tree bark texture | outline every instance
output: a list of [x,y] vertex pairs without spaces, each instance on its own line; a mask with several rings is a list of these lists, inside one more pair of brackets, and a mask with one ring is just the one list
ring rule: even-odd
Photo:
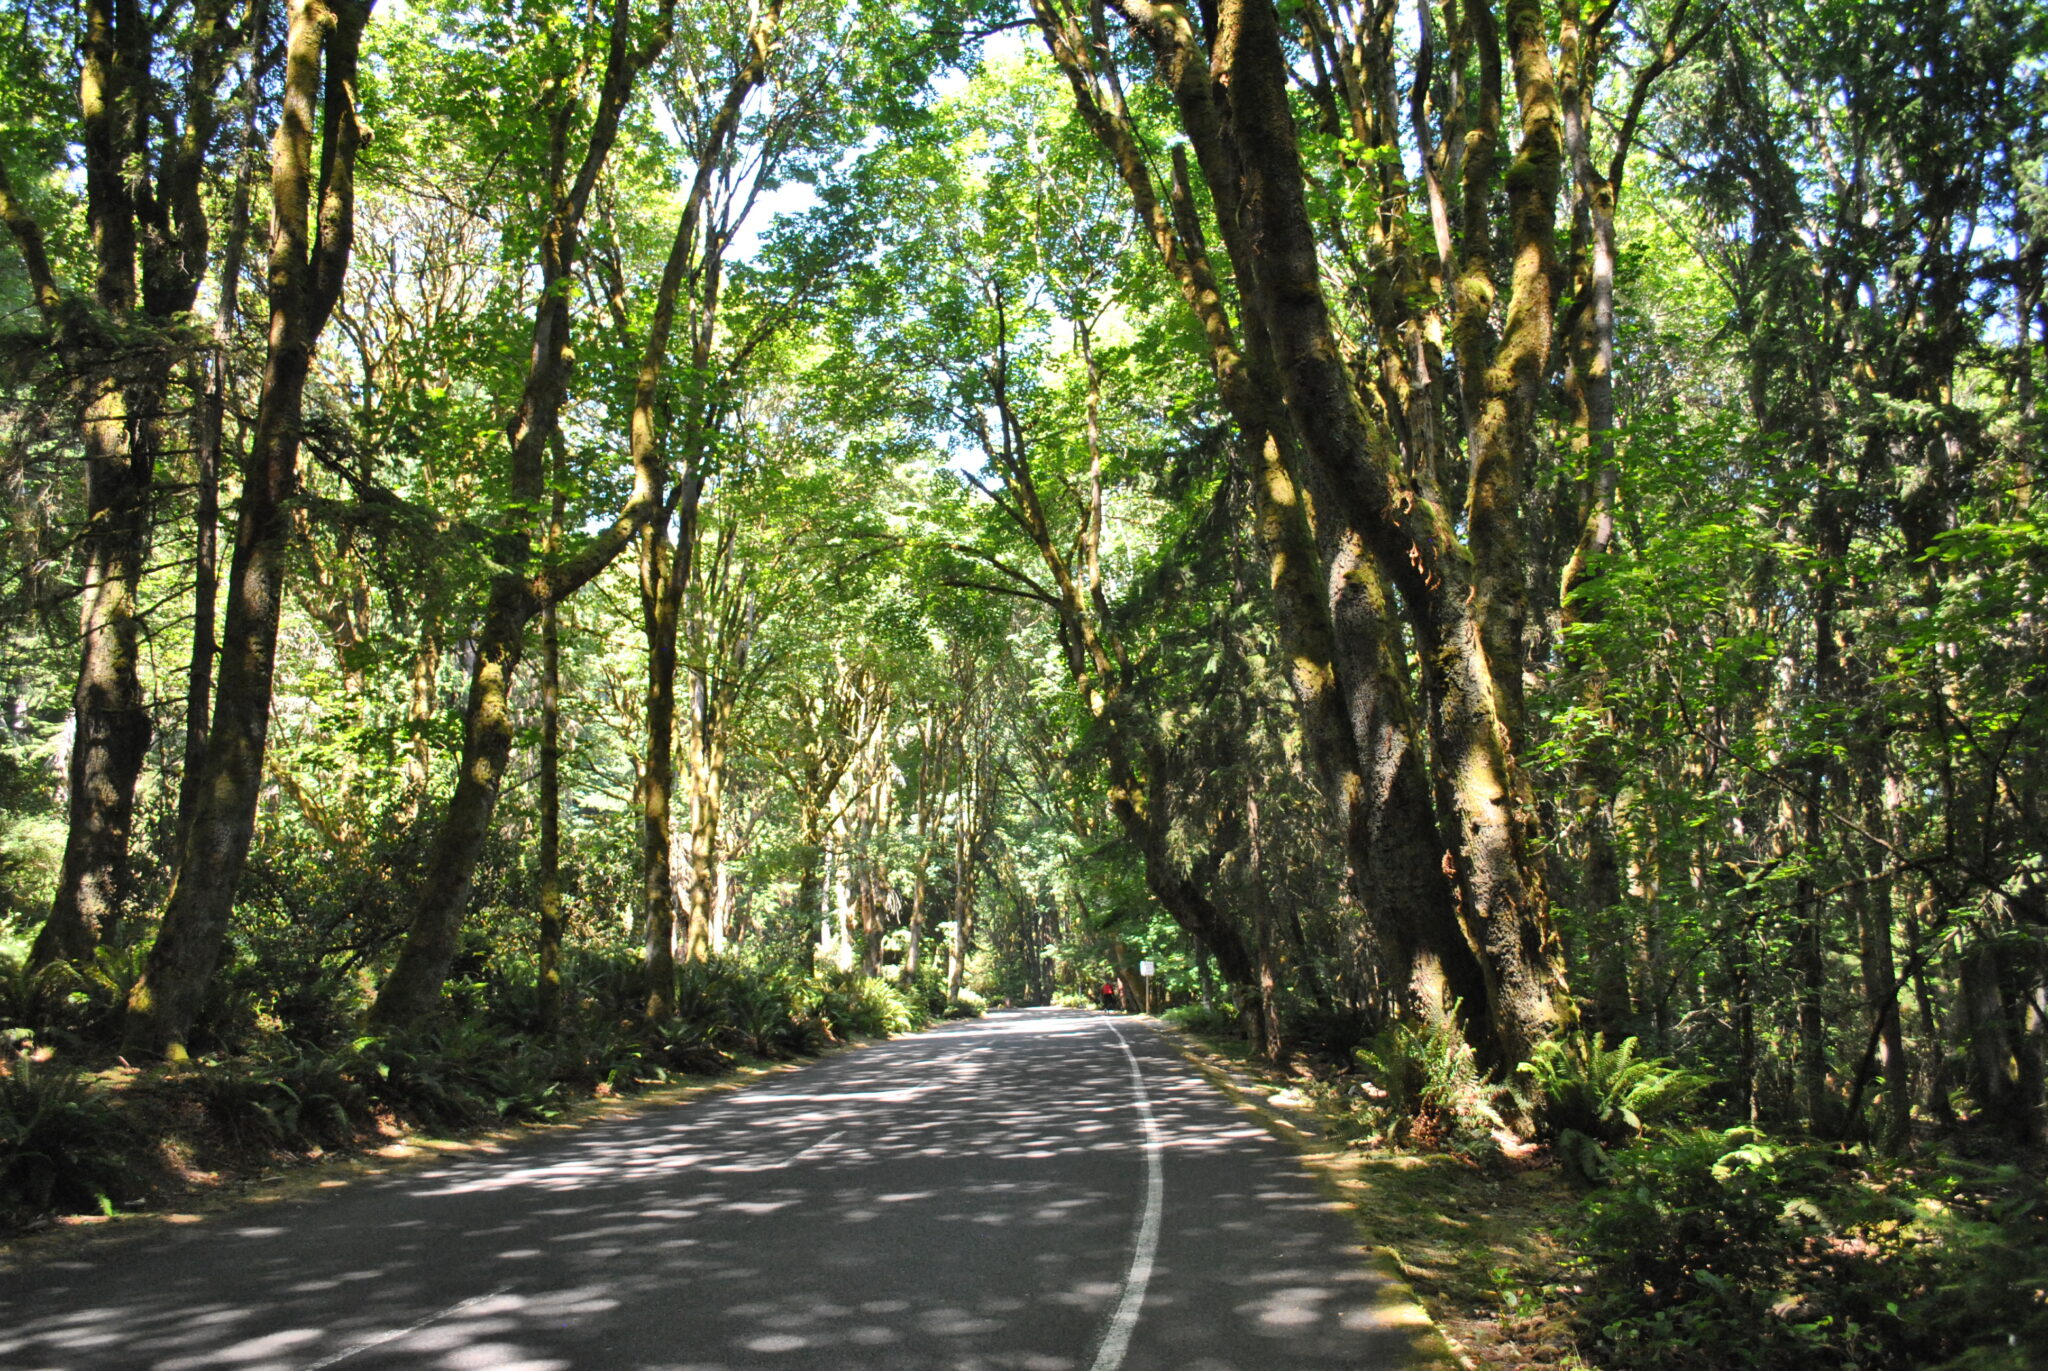
[[[130,1046],[178,1058],[222,951],[236,887],[252,840],[267,738],[291,500],[297,490],[303,395],[313,348],[338,297],[353,238],[354,164],[365,133],[356,113],[356,68],[360,39],[374,0],[292,0],[284,54],[284,101],[272,149],[272,239],[268,271],[269,347],[243,485],[222,638],[220,675],[199,796],[157,940],[128,1004]],[[318,161],[314,159],[315,125],[322,129]]]
[[[165,415],[176,346],[166,333],[128,358],[96,365],[81,425],[86,495],[85,522],[78,541],[82,556],[81,643],[67,788],[67,841],[50,916],[31,950],[32,964],[83,958],[116,931],[126,899],[135,791],[152,732],[139,666],[143,625],[139,590],[148,550],[156,466],[170,426]],[[236,35],[226,22],[227,0],[198,4],[178,38],[185,49],[182,121],[152,117],[148,108],[158,36],[150,17],[125,0],[93,0],[84,7],[79,88],[88,222],[92,240],[95,302],[115,323],[137,322],[166,331],[192,306],[207,263],[208,225],[198,192],[215,120],[214,89]],[[40,229],[1,187],[39,306],[60,353],[94,352],[90,316],[65,307],[43,252]]]
[[[1517,290],[1537,292],[1508,311],[1517,348],[1499,361],[1485,333],[1491,275],[1464,282],[1461,353],[1475,422],[1489,413],[1474,548],[1458,541],[1430,454],[1404,471],[1393,437],[1366,414],[1328,313],[1308,212],[1276,16],[1267,0],[1219,5],[1205,43],[1184,11],[1139,0],[1117,0],[1130,27],[1150,45],[1214,204],[1244,308],[1247,361],[1239,362],[1201,252],[1193,209],[1162,210],[1134,142],[1120,127],[1121,95],[1102,49],[1046,3],[1036,13],[1088,121],[1108,150],[1211,342],[1221,388],[1249,444],[1279,438],[1271,468],[1310,497],[1328,599],[1318,631],[1303,593],[1276,577],[1276,602],[1296,685],[1333,790],[1354,792],[1352,832],[1372,834],[1388,804],[1426,815],[1431,792],[1445,803],[1445,847],[1430,852],[1428,827],[1402,817],[1406,842],[1353,842],[1363,871],[1400,862],[1395,881],[1371,891],[1370,909],[1392,890],[1410,905],[1394,920],[1421,947],[1442,947],[1440,978],[1420,958],[1422,984],[1459,980],[1482,989],[1497,1063],[1511,1064],[1571,1018],[1562,961],[1530,840],[1529,800],[1513,764],[1521,669],[1520,465],[1532,438],[1534,385],[1544,366],[1556,266],[1539,231],[1556,195],[1556,112],[1533,6],[1511,16],[1527,147],[1509,190],[1517,236]],[[1480,118],[1457,159],[1467,183],[1467,217],[1483,228],[1493,179],[1486,91],[1498,124],[1499,46],[1484,5],[1471,8],[1482,83]],[[1423,662],[1433,784],[1406,779],[1422,726],[1385,688],[1404,681],[1386,586],[1397,586]],[[1335,691],[1346,727],[1314,723],[1322,690]],[[1450,938],[1436,886],[1448,875],[1461,938]],[[1467,237],[1467,264],[1473,272],[1491,255]],[[1491,363],[1471,376],[1475,355]]]
[[[610,527],[590,539],[575,553],[531,572],[532,532],[522,523],[506,529],[497,560],[509,570],[495,578],[471,689],[463,758],[411,929],[371,1011],[371,1021],[388,1026],[415,1022],[434,1009],[456,950],[474,873],[510,753],[514,730],[507,706],[510,682],[521,656],[524,627],[546,602],[558,603],[600,573],[651,520],[662,516],[666,473],[657,410],[679,293],[697,258],[700,218],[747,95],[766,78],[780,11],[772,4],[753,22],[746,56],[706,134],[695,179],[685,201],[657,291],[640,359],[629,426],[634,491]],[[536,507],[544,486],[541,455],[555,435],[571,369],[569,287],[589,199],[613,144],[632,85],[669,40],[674,0],[665,0],[655,35],[637,50],[629,45],[630,6],[619,0],[613,11],[606,73],[597,103],[598,113],[573,182],[560,164],[555,173],[557,195],[541,245],[542,302],[536,314],[532,359],[520,408],[510,428],[510,488],[521,508]],[[557,110],[562,147],[574,108],[570,101]],[[716,260],[701,267],[715,280]],[[664,881],[662,899],[673,899]]]

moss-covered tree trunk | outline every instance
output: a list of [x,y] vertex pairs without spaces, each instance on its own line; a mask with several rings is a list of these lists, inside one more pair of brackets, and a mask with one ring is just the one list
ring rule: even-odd
[[[86,217],[93,253],[93,298],[108,326],[155,330],[143,344],[97,337],[102,324],[66,306],[42,250],[41,229],[16,205],[7,214],[29,271],[31,288],[58,352],[92,376],[80,426],[86,498],[78,544],[81,556],[80,650],[67,777],[67,838],[51,912],[31,951],[33,963],[82,958],[115,932],[126,900],[136,788],[153,732],[139,666],[144,627],[139,592],[149,547],[157,458],[170,447],[175,342],[168,331],[191,309],[208,263],[208,220],[198,192],[215,125],[215,88],[235,39],[225,0],[199,4],[173,35],[160,34],[153,19],[129,5],[89,0],[80,33],[80,139],[85,159]],[[158,113],[160,43],[183,49],[178,110]],[[204,421],[193,426],[196,447],[207,444]]]
[[356,111],[356,69],[360,38],[372,8],[367,0],[293,0],[285,43],[283,108],[271,151],[272,239],[269,261],[270,342],[243,484],[222,637],[220,672],[200,791],[156,942],[127,1005],[130,1048],[182,1058],[187,1036],[221,955],[234,894],[252,839],[267,739],[292,498],[297,490],[302,408],[311,352],[338,298],[353,239],[354,167],[365,134]]
[[[1358,530],[1386,582],[1398,587],[1424,668],[1435,794],[1441,797],[1459,921],[1483,976],[1497,1060],[1512,1063],[1571,1020],[1572,1010],[1534,846],[1532,807],[1513,758],[1520,712],[1522,568],[1516,551],[1522,459],[1533,440],[1534,381],[1544,370],[1556,267],[1541,239],[1554,204],[1560,150],[1539,6],[1519,3],[1507,25],[1523,116],[1523,147],[1508,178],[1516,277],[1505,342],[1474,382],[1469,355],[1465,370],[1475,416],[1472,526],[1486,531],[1467,547],[1425,461],[1407,469],[1391,433],[1365,412],[1325,297],[1277,14],[1269,0],[1239,0],[1218,7],[1208,43],[1183,11],[1138,0],[1120,0],[1127,21],[1151,46],[1223,225],[1243,238],[1235,262],[1249,332],[1262,334],[1301,450],[1299,476],[1340,521]],[[1483,3],[1465,7],[1490,52],[1490,15]]]

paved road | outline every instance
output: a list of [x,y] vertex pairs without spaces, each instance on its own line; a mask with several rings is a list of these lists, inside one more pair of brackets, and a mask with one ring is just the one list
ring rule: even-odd
[[1414,1327],[1389,1310],[1343,1216],[1327,1206],[1287,1152],[1139,1024],[1075,1010],[1002,1013],[850,1053],[740,1090],[270,1207],[36,1269],[0,1272],[0,1367],[29,1371],[309,1371],[405,1368],[409,1371],[736,1371],[759,1368],[901,1371],[1280,1371],[1284,1368],[1398,1368],[1412,1364]]

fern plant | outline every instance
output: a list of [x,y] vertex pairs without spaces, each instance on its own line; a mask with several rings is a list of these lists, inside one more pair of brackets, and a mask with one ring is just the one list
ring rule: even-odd
[[132,1179],[124,1157],[126,1128],[79,1074],[20,1060],[0,1072],[0,1216],[29,1216],[54,1210],[111,1212],[116,1198]]
[[1506,1125],[1493,1100],[1493,1092],[1457,1022],[1457,1003],[1427,1011],[1420,1019],[1395,1022],[1353,1053],[1371,1083],[1372,1108],[1381,1115],[1396,1140],[1416,1131],[1446,1139],[1469,1138]]
[[1684,1068],[1669,1059],[1637,1056],[1638,1038],[1630,1037],[1610,1049],[1593,1036],[1575,1036],[1543,1042],[1517,1071],[1531,1082],[1540,1096],[1539,1116],[1546,1134],[1555,1142],[1573,1132],[1604,1146],[1622,1145],[1655,1125],[1680,1119],[1696,1097],[1712,1083],[1710,1078]]
[[231,1066],[204,1065],[189,1080],[189,1087],[223,1135],[238,1148],[279,1147],[294,1150],[345,1145],[370,1117],[370,1098],[361,1084],[349,1076],[347,1059],[337,1055],[281,1045]]
[[69,1012],[74,1006],[73,997],[82,995],[80,974],[70,965],[57,960],[35,968],[26,957],[0,953],[0,1028],[30,1030],[30,1036],[40,1038],[69,1019]]

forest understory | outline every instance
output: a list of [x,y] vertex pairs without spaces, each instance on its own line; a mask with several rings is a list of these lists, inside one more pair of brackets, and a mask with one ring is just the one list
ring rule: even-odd
[[[1325,1061],[1279,1070],[1212,1026],[1180,1033],[1180,1049],[1274,1133],[1291,1144],[1356,1219],[1362,1243],[1414,1291],[1462,1364],[1470,1368],[1723,1367],[1774,1357],[1778,1364],[2029,1366],[2040,1357],[2039,1337],[2021,1331],[2040,1294],[2020,1289],[2043,1258],[2039,1179],[2048,1160],[2040,1151],[1981,1146],[1981,1140],[1926,1138],[1913,1163],[1897,1164],[1847,1150],[1790,1164],[1758,1135],[1694,1145],[1691,1176],[1669,1156],[1595,1179],[1578,1171],[1552,1149],[1497,1132],[1406,1143],[1388,1137],[1386,1114],[1357,1107],[1358,1093]],[[1741,1315],[1658,1322],[1630,1292],[1617,1299],[1617,1257],[1634,1256],[1620,1280],[1668,1281],[1680,1271],[1709,1288],[1750,1284],[1772,1292]],[[1977,1353],[1945,1359],[1929,1322],[1990,1317]],[[1966,1302],[1972,1281],[2009,1280],[2015,1296],[1972,1309],[1941,1310],[1947,1300]],[[1748,1186],[1726,1159],[1747,1147],[1755,1150],[1756,1184]],[[1616,1185],[1654,1189],[1657,1202],[1617,1203],[1605,1192]],[[1804,1232],[1773,1235],[1771,1222],[1793,1211],[1809,1222]],[[1926,1221],[1947,1215],[1947,1233]]]

